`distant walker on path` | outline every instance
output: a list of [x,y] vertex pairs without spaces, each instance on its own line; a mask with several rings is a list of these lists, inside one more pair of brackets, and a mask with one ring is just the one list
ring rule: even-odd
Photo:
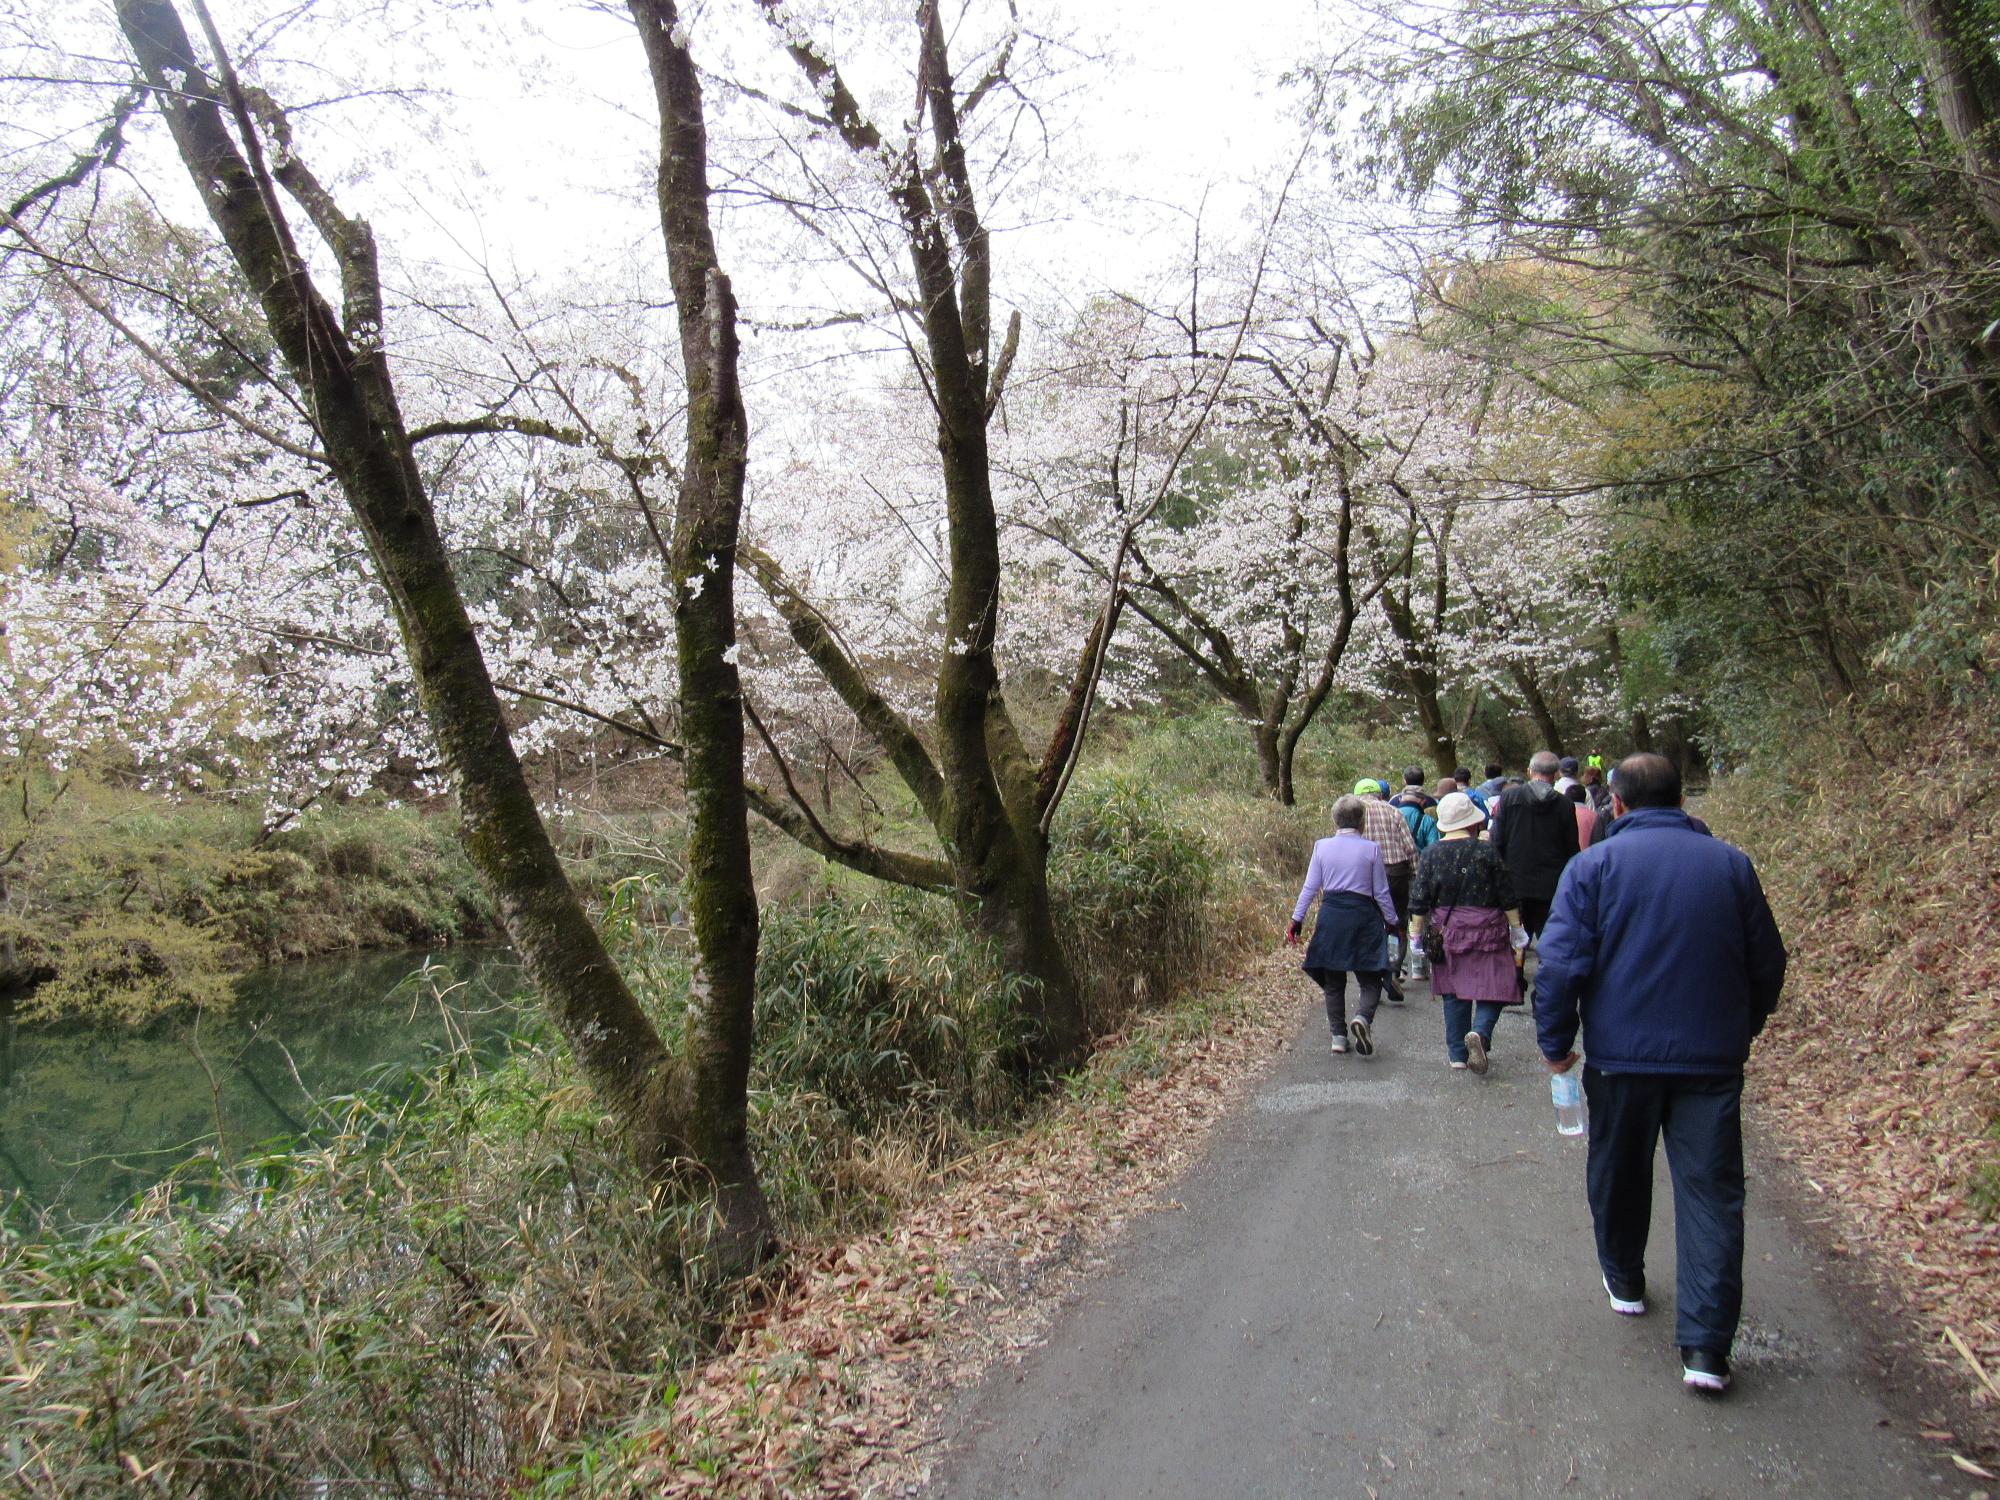
[[1565,868],[1542,940],[1534,1004],[1540,1045],[1550,1071],[1564,1073],[1578,1063],[1573,1047],[1580,1023],[1587,1057],[1582,1079],[1590,1113],[1586,1180],[1604,1286],[1614,1311],[1634,1316],[1646,1311],[1644,1270],[1656,1146],[1664,1134],[1674,1193],[1677,1252],[1676,1334],[1686,1386],[1710,1394],[1726,1391],[1742,1300],[1745,1186],[1740,1110],[1748,1048],[1776,1006],[1788,958],[1752,863],[1740,850],[1697,829],[1683,810],[1680,774],[1665,757],[1640,753],[1620,763],[1613,780],[1617,817],[1595,844]]
[[1440,803],[1438,820],[1444,838],[1423,853],[1411,898],[1413,932],[1421,934],[1428,927],[1439,951],[1431,986],[1443,1009],[1449,1067],[1485,1075],[1495,1027],[1505,1007],[1520,1003],[1515,948],[1526,944],[1510,875],[1498,852],[1475,836],[1485,818],[1466,793],[1452,792]]
[[1558,793],[1554,785],[1559,768],[1559,758],[1551,751],[1541,751],[1530,760],[1530,779],[1523,785],[1509,788],[1491,813],[1491,840],[1506,862],[1514,883],[1523,925],[1531,937],[1540,935],[1564,867],[1580,852],[1580,831],[1573,805]]

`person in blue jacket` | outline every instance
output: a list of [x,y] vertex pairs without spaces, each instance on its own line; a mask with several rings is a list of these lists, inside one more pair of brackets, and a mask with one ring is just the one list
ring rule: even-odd
[[1453,779],[1456,789],[1464,792],[1484,814],[1490,812],[1488,800],[1479,787],[1475,786],[1472,781],[1472,774],[1469,768],[1461,766],[1454,769]]
[[1579,1062],[1573,1047],[1581,1025],[1589,1119],[1586,1183],[1604,1284],[1614,1310],[1631,1316],[1645,1312],[1644,1265],[1657,1143],[1664,1136],[1674,1193],[1677,1252],[1676,1334],[1686,1386],[1717,1395],[1730,1384],[1729,1358],[1741,1309],[1745,1187],[1740,1110],[1747,1053],[1778,1001],[1787,965],[1786,951],[1750,859],[1709,834],[1682,810],[1681,775],[1666,757],[1639,753],[1619,763],[1614,780],[1615,821],[1564,869],[1542,939],[1534,1002],[1539,1045],[1551,1072],[1565,1073]]

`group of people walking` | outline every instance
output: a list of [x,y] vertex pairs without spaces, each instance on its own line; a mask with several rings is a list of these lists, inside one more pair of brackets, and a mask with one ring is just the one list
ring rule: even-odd
[[[1410,768],[1398,793],[1369,777],[1333,804],[1334,835],[1316,842],[1285,940],[1297,946],[1315,898],[1319,906],[1301,966],[1323,991],[1333,1053],[1373,1056],[1379,1005],[1403,1003],[1402,981],[1428,975],[1442,1011],[1449,1068],[1485,1075],[1499,1017],[1528,998],[1528,950],[1536,951],[1533,991],[1538,1047],[1551,1074],[1581,1066],[1589,1117],[1586,1180],[1605,1292],[1615,1312],[1643,1315],[1654,1152],[1664,1135],[1675,1192],[1677,1231],[1677,1334],[1686,1385],[1709,1394],[1725,1391],[1741,1302],[1744,1189],[1740,1105],[1748,1048],[1777,1003],[1788,958],[1750,860],[1684,810],[1679,769],[1658,754],[1631,755],[1611,773],[1544,751],[1531,758],[1524,778],[1493,764],[1476,786],[1466,767],[1427,790],[1422,768]],[[1351,1016],[1345,999],[1351,974],[1357,999]]]
[[[1524,999],[1524,954],[1545,925],[1563,869],[1595,837],[1599,817],[1592,787],[1603,789],[1607,822],[1611,804],[1598,766],[1585,767],[1589,782],[1577,775],[1577,762],[1545,752],[1533,757],[1525,777],[1508,778],[1497,764],[1477,787],[1465,767],[1428,790],[1421,767],[1410,767],[1394,797],[1380,780],[1364,779],[1333,805],[1334,837],[1318,841],[1294,912],[1288,940],[1296,944],[1315,896],[1321,905],[1303,967],[1323,987],[1334,1052],[1373,1055],[1373,1023],[1381,1002],[1403,1003],[1402,981],[1430,974],[1433,991],[1443,1004],[1449,1066],[1484,1074],[1498,1016]],[[1353,1015],[1347,1016],[1345,998],[1350,973],[1359,995]]]

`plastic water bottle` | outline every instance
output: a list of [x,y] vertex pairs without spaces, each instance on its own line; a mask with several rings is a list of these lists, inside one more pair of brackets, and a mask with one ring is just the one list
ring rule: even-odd
[[1551,1094],[1556,1113],[1558,1132],[1569,1137],[1585,1133],[1585,1107],[1579,1079],[1573,1069],[1569,1072],[1551,1075]]

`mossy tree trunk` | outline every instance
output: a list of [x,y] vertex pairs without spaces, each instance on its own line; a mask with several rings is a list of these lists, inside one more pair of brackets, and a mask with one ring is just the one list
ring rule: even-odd
[[[912,265],[922,325],[921,362],[936,407],[939,468],[946,503],[947,581],[940,656],[932,694],[935,751],[874,687],[823,614],[788,581],[770,558],[745,550],[745,563],[786,621],[792,637],[897,768],[945,850],[942,860],[888,850],[828,830],[786,777],[790,809],[757,806],[810,847],[865,874],[954,893],[1012,971],[1034,980],[1027,1000],[1036,1029],[1035,1062],[1061,1067],[1080,1058],[1087,1042],[1081,994],[1056,936],[1048,885],[1048,824],[1090,695],[1074,691],[1043,757],[1029,756],[1001,690],[994,652],[1003,580],[987,435],[1019,329],[1012,321],[998,360],[992,356],[991,247],[961,136],[961,112],[994,89],[994,77],[962,94],[952,72],[944,23],[936,0],[918,0],[917,23],[920,128],[918,139],[892,147],[869,118],[829,57],[806,38],[781,0],[759,2],[824,107],[844,145],[885,179]],[[1086,648],[1079,681],[1094,660]]]
[[753,1046],[759,918],[751,861],[744,762],[743,692],[736,661],[735,559],[747,472],[748,424],[739,379],[739,347],[735,299],[717,258],[709,211],[708,156],[701,86],[673,0],[630,0],[656,94],[661,133],[657,196],[674,295],[688,397],[687,440],[670,550],[675,602],[679,708],[689,820],[685,890],[696,947],[682,1075],[690,1095],[681,1108],[693,1155],[715,1173],[728,1200],[719,1218],[733,1240],[725,1259],[754,1261],[776,1237],[755,1173],[747,1137],[747,1086]]
[[1441,652],[1450,600],[1450,541],[1455,519],[1455,507],[1448,509],[1438,525],[1434,546],[1433,570],[1428,579],[1418,580],[1414,550],[1404,561],[1399,582],[1381,593],[1384,616],[1400,648],[1396,674],[1415,712],[1439,775],[1449,775],[1457,764],[1458,742],[1445,712]]
[[1508,670],[1542,738],[1542,747],[1560,756],[1567,753],[1564,735],[1545,693],[1538,675],[1533,669],[1518,661],[1509,661]]
[[1606,635],[1607,658],[1614,676],[1630,704],[1627,717],[1628,730],[1633,751],[1651,752],[1654,748],[1651,726],[1642,703],[1636,698],[1626,677],[1626,664],[1622,647],[1622,635],[1615,624],[1607,628]]
[[1991,233],[2000,234],[2000,63],[1993,46],[1994,12],[1978,0],[1902,0],[1902,10],[1924,56],[1926,80],[1946,131],[1961,156],[1968,192]]
[[[350,506],[396,615],[424,711],[458,795],[464,842],[541,997],[592,1088],[627,1132],[635,1158],[649,1175],[663,1177],[691,1159],[724,1184],[723,1211],[748,1218],[721,1239],[726,1255],[759,1243],[760,1197],[736,1183],[746,1162],[719,1140],[704,1112],[721,1093],[699,1046],[685,1059],[672,1055],[624,980],[560,864],[531,792],[454,575],[400,407],[383,341],[384,307],[372,232],[365,221],[347,216],[291,146],[288,128],[273,101],[240,87],[219,36],[207,32],[214,73],[196,52],[173,0],[117,0],[117,16],[186,169],[233,260],[256,297],[266,326],[305,402],[326,464]],[[338,314],[316,286],[280,198],[280,189],[303,213],[337,259],[343,306]],[[266,158],[265,133],[281,148]]]

